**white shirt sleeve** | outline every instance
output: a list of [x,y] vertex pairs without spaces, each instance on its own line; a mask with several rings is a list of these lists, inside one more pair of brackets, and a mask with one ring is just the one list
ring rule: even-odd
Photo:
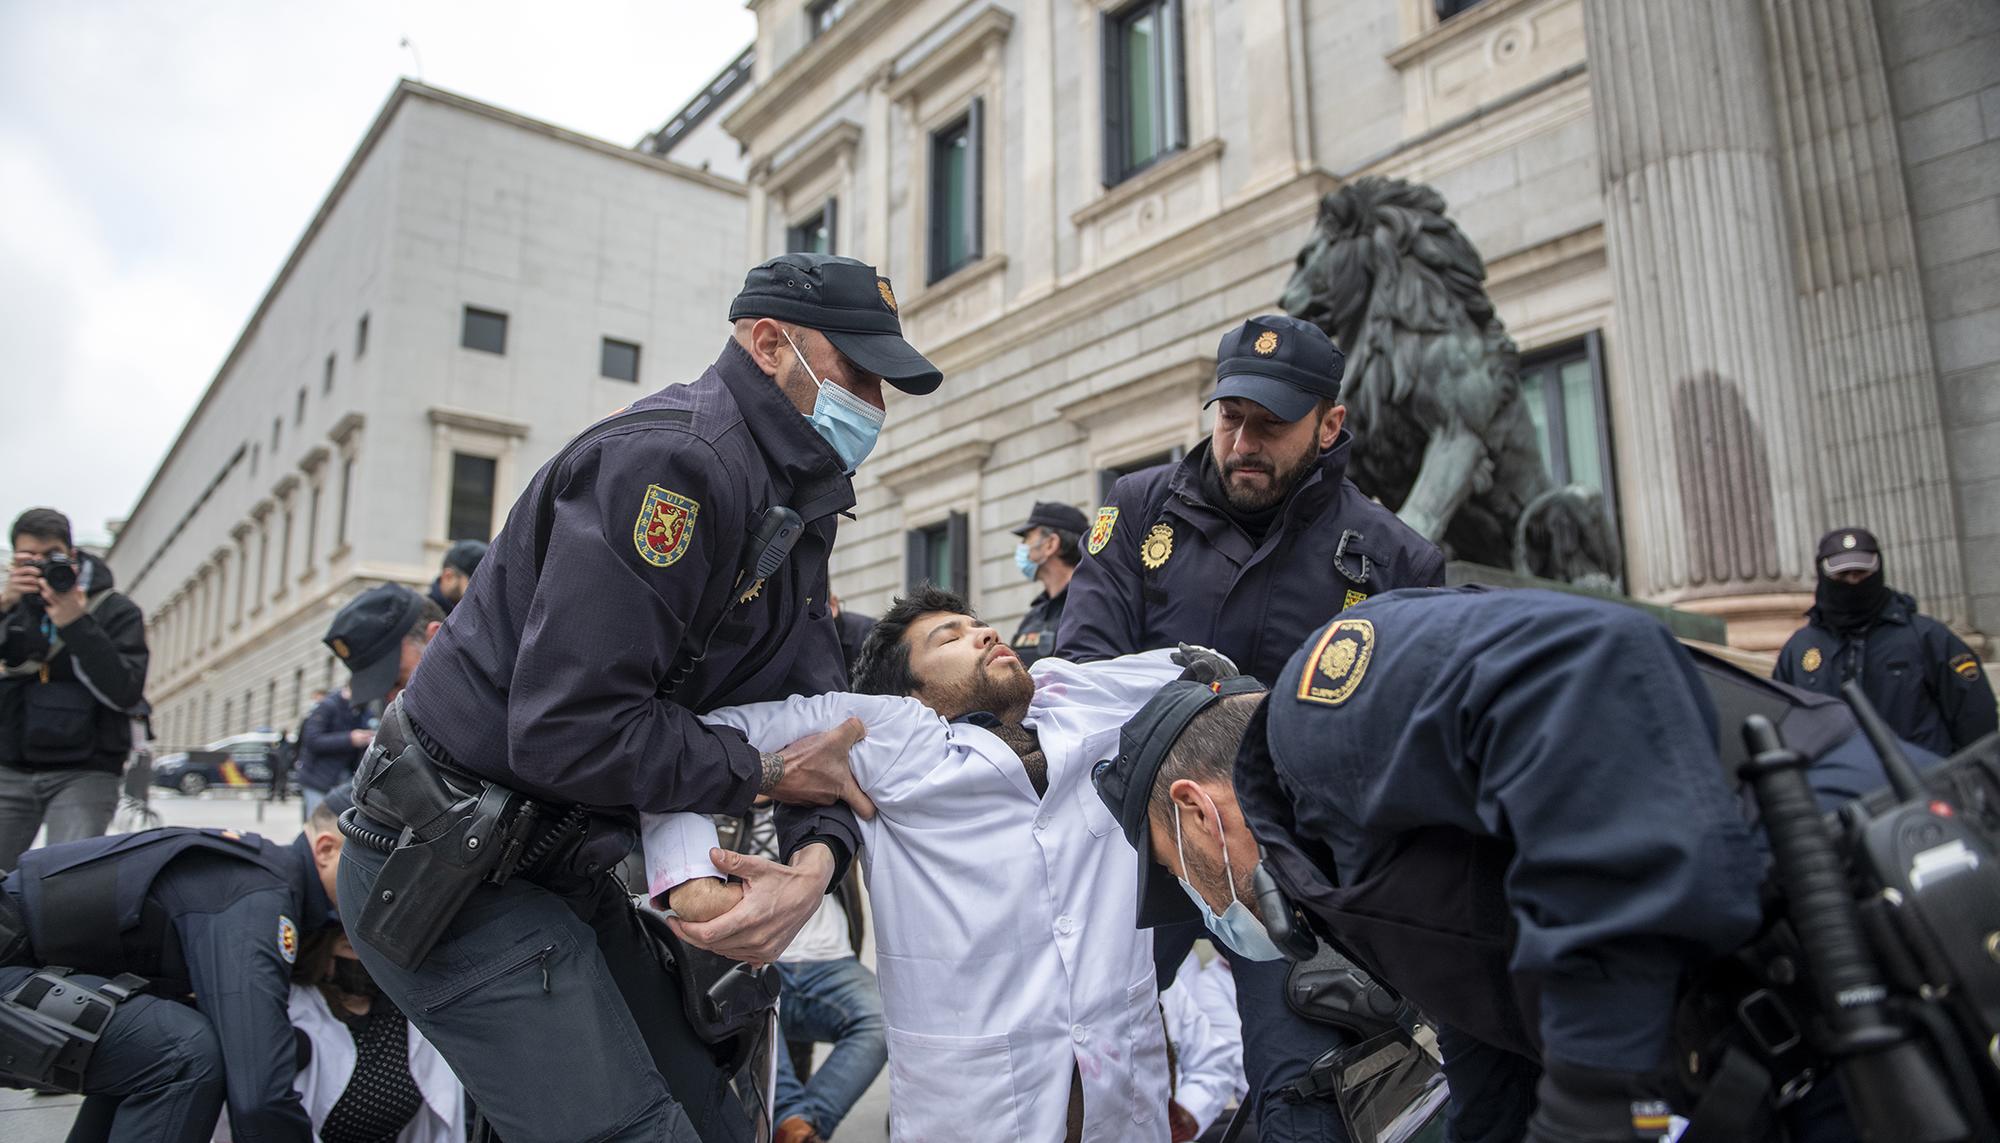
[[[776,750],[856,716],[864,722],[867,736],[850,751],[850,765],[861,788],[881,803],[880,790],[891,786],[904,760],[940,756],[947,743],[945,722],[915,699],[836,692],[815,696],[795,696],[786,700],[720,708],[700,716],[704,722],[736,728],[760,751]],[[700,813],[641,814],[641,834],[650,896],[656,899],[678,884],[700,877],[723,878],[707,856],[719,837],[712,819]]]
[[1191,952],[1177,973],[1175,984],[1161,996],[1169,1036],[1174,1042],[1178,1064],[1178,1079],[1173,1098],[1199,1123],[1198,1134],[1205,1131],[1234,1099],[1239,1099],[1248,1091],[1245,1083],[1240,1022],[1233,1007],[1220,1014],[1196,998],[1209,982],[1197,956]]

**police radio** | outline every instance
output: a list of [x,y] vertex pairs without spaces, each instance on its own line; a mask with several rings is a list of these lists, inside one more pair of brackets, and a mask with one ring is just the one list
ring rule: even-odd
[[1864,1140],[1937,1143],[1996,1138],[1995,1117],[2000,1105],[2000,853],[2000,735],[1990,736],[1920,776],[1857,685],[1850,683],[1843,694],[1883,765],[1890,787],[1823,817],[1804,776],[1805,758],[1784,746],[1772,722],[1758,715],[1745,720],[1743,732],[1752,757],[1742,768],[1772,844],[1774,881],[1804,960],[1813,1010],[1805,1030],[1818,1054],[1838,1068],[1852,1119]]

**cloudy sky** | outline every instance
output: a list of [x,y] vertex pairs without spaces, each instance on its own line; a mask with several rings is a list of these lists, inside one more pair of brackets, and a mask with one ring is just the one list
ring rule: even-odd
[[665,120],[753,38],[755,22],[738,0],[342,0],[335,4],[288,0],[85,0],[0,0],[0,497],[0,520],[45,503],[70,513],[83,543],[104,541],[104,522],[127,514],[281,264],[398,78],[405,75],[628,146]]

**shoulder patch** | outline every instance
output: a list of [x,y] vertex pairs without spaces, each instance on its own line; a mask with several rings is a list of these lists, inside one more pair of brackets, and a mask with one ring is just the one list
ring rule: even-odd
[[1344,610],[1366,600],[1369,594],[1349,588],[1345,593],[1341,609]]
[[1364,619],[1335,620],[1313,646],[1301,677],[1296,697],[1300,701],[1336,707],[1347,701],[1360,685],[1371,661],[1375,638],[1372,622]]
[[1972,654],[1968,652],[1954,657],[1948,662],[1948,666],[1958,675],[1969,680],[1977,677],[1981,669],[1978,659]]
[[1120,511],[1118,507],[1103,507],[1098,510],[1088,537],[1087,550],[1092,555],[1098,554],[1108,543]]
[[649,564],[662,568],[670,566],[682,558],[690,543],[699,505],[697,501],[656,485],[649,485],[634,527],[634,544],[639,556]]
[[1818,647],[1810,647],[1801,655],[1800,666],[1805,672],[1810,673],[1817,671],[1823,663],[1823,655]]
[[1150,529],[1141,546],[1141,562],[1148,570],[1154,570],[1164,565],[1172,555],[1174,536],[1173,528],[1170,524],[1160,523]]
[[296,925],[289,917],[281,915],[279,919],[277,942],[280,953],[287,964],[295,964],[298,953],[299,937]]

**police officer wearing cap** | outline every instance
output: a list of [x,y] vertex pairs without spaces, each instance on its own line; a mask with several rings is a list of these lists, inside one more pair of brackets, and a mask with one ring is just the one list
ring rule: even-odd
[[463,596],[489,546],[486,542],[474,539],[464,539],[452,543],[445,553],[438,575],[425,593],[448,615]]
[[336,792],[290,845],[220,830],[169,828],[55,845],[28,852],[0,891],[0,1085],[84,1094],[70,1138],[193,1143],[209,1139],[225,1106],[234,1139],[309,1142],[316,1137],[292,1083],[297,1067],[288,1004],[291,972],[302,940],[337,922],[335,875],[343,842],[333,823],[345,796]]
[[[855,823],[839,800],[872,814],[846,763],[860,725],[833,727],[780,751],[760,754],[737,732],[696,718],[710,708],[840,689],[846,677],[829,608],[828,561],[838,515],[855,504],[851,478],[884,422],[883,383],[920,395],[936,390],[942,375],[903,339],[890,282],[854,259],[793,253],[754,267],[729,311],[734,331],[713,366],[690,384],[669,386],[582,433],[535,475],[360,766],[342,887],[365,906],[349,933],[371,976],[444,1055],[503,1139],[747,1139],[749,1128],[683,1009],[678,983],[661,971],[612,868],[633,848],[639,811],[744,814],[761,794],[778,801],[785,864],[725,853],[717,863],[745,883],[743,901],[701,931],[711,950],[736,959],[772,962],[810,916],[857,846]],[[442,910],[405,908],[444,881],[458,887]],[[439,837],[479,838],[477,859]]]
[[1898,735],[1943,756],[1953,753],[2000,727],[2000,710],[1978,655],[1944,624],[1917,611],[1915,599],[1886,585],[1880,546],[1874,534],[1856,527],[1829,531],[1818,544],[1816,602],[1807,614],[1808,622],[1783,646],[1772,674],[1776,680],[1835,696],[1848,681],[1858,680],[1867,697]]
[[[1717,1045],[1676,1051],[1676,1005],[1690,972],[1747,943],[1761,925],[1762,841],[1738,799],[1734,774],[1748,756],[1740,731],[1748,714],[1764,714],[1812,764],[1806,776],[1826,811],[1883,785],[1883,769],[1842,702],[1758,678],[1680,646],[1658,622],[1624,605],[1547,592],[1453,589],[1396,592],[1346,611],[1301,645],[1268,693],[1244,680],[1215,689],[1174,683],[1127,724],[1118,759],[1098,774],[1097,787],[1141,854],[1141,915],[1168,916],[1195,898],[1219,940],[1264,956],[1278,950],[1271,903],[1259,902],[1258,866],[1308,924],[1435,1020],[1453,1093],[1449,1138],[1459,1143],[1606,1141],[1665,1134],[1665,1110],[1695,1111],[1674,1069],[1685,1059],[1710,1061],[1696,1081],[1716,1091]],[[1791,1109],[1791,1127],[1817,1139],[1844,1135],[1834,1084]],[[1705,1138],[1763,1139],[1763,1128],[1743,1120]],[[1764,1072],[1762,1081],[1803,1089],[1813,1077]],[[1741,1104],[1754,1120],[1776,1088],[1763,1087]]]
[[370,709],[397,693],[408,680],[423,651],[446,617],[437,602],[401,584],[382,584],[361,593],[338,611],[322,641],[351,671],[350,685],[323,696],[302,725],[298,779],[308,817],[330,791],[347,788],[363,751],[373,738],[375,718]]
[[1053,654],[1070,581],[1081,558],[1080,542],[1087,525],[1082,511],[1061,502],[1035,502],[1026,522],[1012,533],[1021,538],[1015,552],[1016,565],[1024,577],[1034,580],[1041,587],[1009,643],[1026,667],[1039,659]]
[[[1318,326],[1284,315],[1254,317],[1223,336],[1218,350],[1212,436],[1181,461],[1121,477],[1091,525],[1057,641],[1062,658],[1084,661],[1187,643],[1215,648],[1259,681],[1272,681],[1300,640],[1338,611],[1381,591],[1443,583],[1441,552],[1359,491],[1345,475],[1352,440],[1338,396],[1345,357]],[[1244,1027],[1247,1080],[1259,1103],[1258,1138],[1266,1143],[1345,1138],[1337,1117],[1323,1105],[1288,1102],[1284,1092],[1332,1042],[1330,1031],[1304,1022],[1285,1004],[1285,967],[1233,960]],[[1161,979],[1169,980],[1197,931],[1186,926],[1159,939]]]

